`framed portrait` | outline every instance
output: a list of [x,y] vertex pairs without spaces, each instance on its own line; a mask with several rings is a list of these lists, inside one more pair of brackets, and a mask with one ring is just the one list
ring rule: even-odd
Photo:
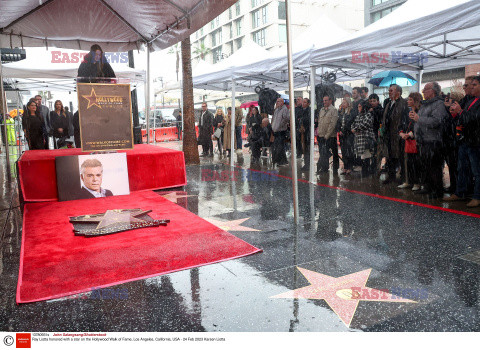
[[130,194],[126,153],[112,153],[108,154],[100,154],[69,156],[55,157],[58,195],[59,201],[63,201],[81,199],[100,198],[118,195],[126,195]]

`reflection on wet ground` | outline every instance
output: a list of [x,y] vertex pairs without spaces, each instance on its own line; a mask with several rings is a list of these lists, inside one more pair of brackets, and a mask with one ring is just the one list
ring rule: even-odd
[[[256,174],[245,168],[232,168],[218,163],[216,156],[213,161],[202,161],[202,165],[187,168],[188,185],[183,188],[157,192],[182,206],[263,250],[258,254],[225,262],[124,284],[112,288],[121,290],[128,296],[119,300],[87,296],[19,305],[15,304],[22,222],[15,183],[6,180],[3,158],[0,188],[2,195],[0,215],[2,231],[1,261],[0,331],[26,330],[37,331],[57,330],[74,331],[398,331],[479,331],[480,317],[478,297],[480,289],[480,264],[459,257],[480,250],[480,219],[443,211],[301,182],[298,186],[300,223],[296,228],[293,224],[292,180],[275,175]],[[361,190],[381,188],[372,180],[360,179],[357,185],[331,173],[319,178],[321,182],[329,185]],[[304,274],[305,270],[327,276],[307,298],[271,298],[277,295],[318,283]],[[359,288],[358,300],[346,291],[340,277],[371,269],[367,281]],[[383,290],[415,302],[392,302],[368,292],[369,288]],[[348,326],[341,316],[352,302],[359,303]],[[335,305],[324,295],[329,287],[339,297]],[[279,175],[289,177],[288,169],[282,168]],[[397,189],[384,189],[387,198]]]

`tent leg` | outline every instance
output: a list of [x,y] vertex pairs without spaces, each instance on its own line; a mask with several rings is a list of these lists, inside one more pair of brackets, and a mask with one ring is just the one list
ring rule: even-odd
[[145,93],[145,110],[146,126],[147,144],[151,143],[150,142],[149,131],[150,127],[149,123],[150,109],[150,47],[148,43],[147,46],[147,63],[146,72]]
[[298,180],[296,154],[296,134],[295,111],[294,87],[292,53],[291,32],[290,21],[291,17],[290,0],[285,0],[286,12],[286,20],[287,42],[288,71],[289,83],[290,112],[290,122],[291,144],[291,158],[292,180],[293,199],[294,211],[294,222],[297,226],[299,222],[298,212],[299,214],[298,203]]
[[[156,104],[157,94],[154,94],[154,101],[153,118],[153,132],[152,134],[154,139],[153,140],[153,144],[156,145],[156,126],[157,128],[156,121],[156,114],[155,116]],[[161,125],[160,126],[161,128]]]
[[0,107],[0,111],[3,110],[3,132],[5,136],[5,144],[6,166],[6,171],[8,179],[11,180],[10,163],[9,147],[7,130],[6,123],[6,115],[8,112],[8,107],[5,90],[4,91],[3,78],[3,69],[1,61],[0,62],[0,91],[2,103],[2,106]]
[[179,135],[179,139],[183,140],[182,141],[182,149],[183,147],[184,124],[184,105],[183,107],[184,99],[184,95],[183,82],[182,80],[180,81],[181,87],[180,101],[180,105],[179,107],[181,110],[181,134],[183,135]]
[[421,93],[422,88],[421,90],[421,88],[423,75],[424,70],[423,69],[419,69],[417,77],[418,77],[417,82],[418,86],[417,87],[417,92]]
[[310,127],[310,143],[309,148],[310,146],[309,159],[309,180],[311,183],[315,183],[314,172],[314,132],[315,107],[315,76],[316,68],[312,66],[310,69],[310,85],[311,83],[310,90],[310,98],[311,102],[310,109],[311,114]]
[[230,149],[230,166],[233,167],[234,165],[234,154],[235,146],[234,148],[235,134],[235,82],[232,76],[232,97],[231,118],[231,128]]

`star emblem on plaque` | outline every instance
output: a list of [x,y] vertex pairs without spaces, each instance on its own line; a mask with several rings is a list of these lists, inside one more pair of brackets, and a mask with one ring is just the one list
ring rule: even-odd
[[97,107],[101,108],[101,107],[97,102],[97,96],[95,92],[94,88],[92,88],[90,95],[83,95],[81,96],[88,100],[88,104],[87,109],[88,109],[91,107],[96,105]]
[[310,285],[273,296],[271,298],[319,299],[323,299],[348,328],[349,327],[355,314],[358,305],[360,301],[390,302],[403,303],[416,303],[416,301],[397,296],[384,289],[379,290],[365,286],[372,270],[372,268],[336,278],[309,270],[298,267],[297,268],[308,281]]
[[165,226],[171,221],[167,219],[156,220],[151,218],[148,214],[152,210],[132,209],[116,209],[112,210],[108,210],[104,213],[93,214],[73,217],[70,217],[70,221],[74,226],[74,234],[79,236],[92,237],[105,235],[147,227],[152,227]]

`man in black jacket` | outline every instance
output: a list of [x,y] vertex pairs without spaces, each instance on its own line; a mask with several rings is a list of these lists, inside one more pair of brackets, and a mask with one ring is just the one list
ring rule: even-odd
[[84,161],[81,166],[81,180],[83,184],[77,196],[75,196],[79,199],[98,198],[104,197],[113,196],[113,193],[109,190],[101,187],[103,178],[103,165],[98,159],[92,158]]
[[212,113],[207,109],[207,105],[204,101],[202,104],[202,111],[199,120],[199,131],[198,144],[202,145],[203,152],[200,156],[202,157],[209,156],[213,157],[213,144],[212,140],[213,128],[213,121],[214,117]]
[[300,137],[300,120],[302,117],[302,112],[303,98],[301,97],[297,97],[295,101],[295,111],[296,131],[296,144],[297,158],[301,158],[302,154],[303,154]]
[[457,126],[457,130],[460,137],[458,159],[458,165],[457,186],[455,194],[444,200],[451,201],[464,200],[467,193],[469,174],[470,171],[475,179],[473,199],[467,205],[467,207],[476,207],[480,206],[480,76],[474,76],[471,83],[472,89],[473,100],[468,101],[463,109],[459,103],[453,102],[452,111],[459,114]]
[[300,140],[300,144],[304,151],[304,166],[300,169],[304,171],[309,170],[310,166],[310,128],[311,118],[310,99],[304,97],[301,112],[301,117],[299,121]]

